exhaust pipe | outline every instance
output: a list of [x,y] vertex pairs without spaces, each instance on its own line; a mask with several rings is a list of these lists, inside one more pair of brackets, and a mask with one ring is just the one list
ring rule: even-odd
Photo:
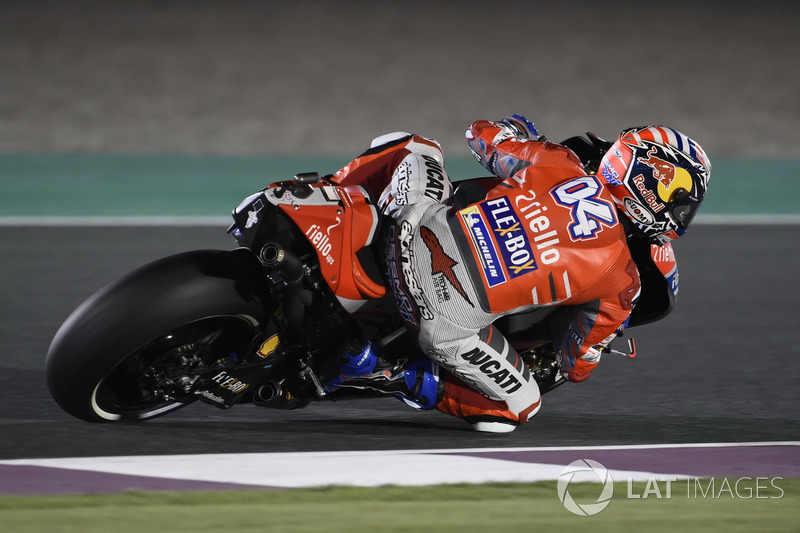
[[309,400],[300,399],[292,397],[284,387],[281,382],[269,381],[259,387],[253,395],[253,403],[258,406],[263,407],[285,410],[295,409],[304,407],[309,404]]
[[275,270],[281,274],[287,284],[292,285],[301,281],[306,272],[303,263],[293,254],[287,251],[279,244],[275,242],[267,242],[260,251],[259,257],[263,265],[270,270]]
[[286,392],[280,383],[273,381],[269,381],[259,387],[254,395],[253,400],[256,405],[269,406],[269,404],[278,403],[284,400],[286,396]]

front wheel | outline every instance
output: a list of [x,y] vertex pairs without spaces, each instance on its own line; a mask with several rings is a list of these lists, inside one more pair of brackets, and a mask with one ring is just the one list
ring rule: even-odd
[[193,388],[215,368],[246,355],[252,340],[262,329],[269,316],[269,297],[262,270],[256,258],[244,250],[230,251],[195,251],[169,257],[144,266],[98,292],[79,307],[60,328],[51,344],[46,361],[47,382],[52,396],[65,411],[78,418],[94,422],[149,419],[169,413],[194,401]]

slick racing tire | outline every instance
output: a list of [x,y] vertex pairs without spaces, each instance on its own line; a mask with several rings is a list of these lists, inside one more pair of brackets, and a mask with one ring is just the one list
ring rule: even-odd
[[249,251],[241,249],[233,251],[194,251],[167,257],[144,266],[97,292],[72,313],[55,335],[48,352],[46,362],[47,383],[52,396],[59,406],[75,417],[91,422],[142,421],[167,414],[194,401],[193,386],[211,366],[213,362],[246,349],[267,319],[269,297],[263,271],[258,261]]

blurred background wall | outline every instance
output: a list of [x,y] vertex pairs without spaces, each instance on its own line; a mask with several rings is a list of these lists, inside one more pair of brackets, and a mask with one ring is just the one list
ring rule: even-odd
[[342,1],[221,1],[199,0],[125,1],[5,1],[0,4],[0,154],[40,153],[101,154],[356,155],[377,135],[394,130],[414,131],[440,140],[449,156],[468,157],[462,133],[475,118],[497,119],[514,112],[526,114],[554,141],[589,129],[608,138],[627,126],[665,122],[697,139],[713,157],[763,157],[800,158],[797,128],[800,121],[800,3],[779,1],[530,1],[482,2],[470,0]]

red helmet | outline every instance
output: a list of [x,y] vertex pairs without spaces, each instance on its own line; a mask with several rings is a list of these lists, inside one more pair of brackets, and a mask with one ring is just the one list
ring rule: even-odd
[[711,171],[711,165],[704,151],[695,141],[675,130],[661,126],[651,126],[625,130],[605,154],[596,173],[609,184],[609,189],[617,204],[641,233],[656,243],[663,244],[679,237],[686,231],[706,193]]

